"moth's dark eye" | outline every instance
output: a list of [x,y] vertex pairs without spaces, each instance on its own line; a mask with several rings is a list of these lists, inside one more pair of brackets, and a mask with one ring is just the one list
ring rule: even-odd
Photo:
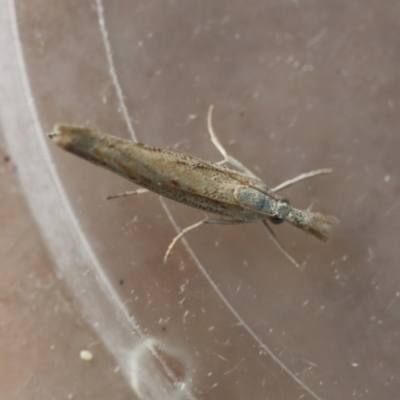
[[[269,219],[272,224],[278,225],[284,222],[285,220],[285,219],[277,217],[270,217]],[[288,205],[290,205],[290,203],[288,199],[286,198],[282,201]]]
[[269,219],[271,223],[276,224],[274,225],[278,225],[284,222],[285,220],[281,218],[275,217],[270,217]]
[[286,221],[282,218],[274,217],[270,217],[269,221],[270,220],[274,225],[279,225],[283,222],[284,222]]

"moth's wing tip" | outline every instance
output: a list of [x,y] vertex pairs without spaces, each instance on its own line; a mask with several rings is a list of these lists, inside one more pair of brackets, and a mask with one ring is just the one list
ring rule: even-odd
[[62,148],[66,149],[88,129],[82,126],[77,126],[65,124],[57,123],[54,127],[52,132],[47,135],[56,145]]

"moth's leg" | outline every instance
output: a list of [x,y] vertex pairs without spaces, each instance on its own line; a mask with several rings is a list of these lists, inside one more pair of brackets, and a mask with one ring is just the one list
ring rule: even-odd
[[203,224],[222,224],[226,225],[231,224],[238,224],[242,223],[253,222],[253,221],[232,220],[220,219],[214,219],[206,218],[194,224],[187,227],[180,232],[172,241],[168,247],[164,257],[164,263],[166,263],[170,253],[173,248],[178,241],[189,232],[202,225]]
[[147,189],[141,188],[136,190],[123,192],[124,193],[120,193],[113,195],[107,196],[106,199],[108,200],[122,197],[126,197],[132,195],[141,194],[150,191]]
[[328,174],[332,173],[332,169],[318,169],[320,170],[316,170],[301,174],[294,178],[285,181],[274,188],[271,189],[272,191],[277,192],[295,184],[303,180],[316,176],[323,174]]
[[163,259],[164,263],[167,263],[167,260],[172,249],[177,242],[178,241],[186,234],[192,230],[198,227],[204,223],[208,219],[204,219],[182,230],[172,241],[168,247]]
[[224,159],[216,164],[220,165],[228,162],[239,170],[253,177],[257,178],[255,174],[246,167],[239,161],[233,157],[228,154],[220,142],[216,135],[212,125],[212,113],[215,105],[210,105],[207,118],[208,131],[212,142],[224,158]]
[[262,221],[266,228],[269,235],[272,240],[281,252],[283,254],[298,268],[300,267],[298,263],[284,248],[277,238],[275,234],[271,228],[265,220]]
[[204,221],[204,223],[211,224],[230,225],[238,224],[251,223],[256,222],[252,220],[250,221],[239,220],[231,219],[212,219],[208,218],[208,219]]

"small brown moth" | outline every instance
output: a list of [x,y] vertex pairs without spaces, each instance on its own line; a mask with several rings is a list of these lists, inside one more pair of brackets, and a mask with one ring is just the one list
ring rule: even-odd
[[[284,249],[266,221],[276,224],[286,221],[324,241],[328,240],[333,226],[338,222],[337,218],[306,210],[300,210],[292,207],[286,199],[278,195],[277,192],[307,178],[322,174],[331,173],[331,169],[322,169],[302,174],[293,179],[286,181],[274,188],[269,188],[247,168],[226,152],[215,135],[211,122],[213,106],[210,106],[208,114],[208,129],[212,141],[225,159],[217,163],[207,161],[176,151],[160,149],[108,135],[83,126],[57,125],[49,136],[55,144],[67,151],[116,173],[144,188],[108,197],[112,198],[151,191],[184,204],[225,217],[221,219],[206,218],[184,229],[174,239],[168,248],[163,261],[166,261],[175,243],[191,230],[205,223],[212,224],[236,224],[260,221],[264,224],[270,236],[282,252],[298,267],[298,264]],[[232,170],[220,164],[228,162],[240,171]]]

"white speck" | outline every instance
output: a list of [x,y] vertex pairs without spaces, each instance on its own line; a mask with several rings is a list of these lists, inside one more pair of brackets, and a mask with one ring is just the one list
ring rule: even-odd
[[89,361],[93,359],[93,353],[88,350],[81,350],[79,356],[80,354],[80,358],[85,361]]
[[139,47],[142,47],[143,45],[143,41],[139,41],[138,44]]
[[295,57],[293,55],[289,55],[291,56],[288,56],[286,61],[288,65],[289,64],[292,63],[294,61]]
[[346,261],[348,257],[349,256],[345,255],[342,257],[342,261]]
[[236,33],[234,36],[234,37],[236,40],[240,40],[241,38],[241,34],[240,33]]
[[375,255],[373,249],[370,247],[368,247],[368,255],[369,253],[368,260],[366,261],[371,262],[375,257]]
[[353,367],[357,367],[360,365],[357,363],[351,363],[351,366]]
[[390,175],[386,175],[384,178],[384,182],[386,183],[390,181],[391,180],[391,176]]
[[394,101],[391,99],[389,99],[388,102],[388,107],[390,108],[394,108]]
[[154,33],[153,32],[149,32],[147,35],[147,39],[148,37],[149,39],[153,37]]
[[322,39],[325,35],[327,32],[327,28],[325,27],[321,29],[318,34],[311,39],[310,39],[306,45],[308,47],[312,46]]

